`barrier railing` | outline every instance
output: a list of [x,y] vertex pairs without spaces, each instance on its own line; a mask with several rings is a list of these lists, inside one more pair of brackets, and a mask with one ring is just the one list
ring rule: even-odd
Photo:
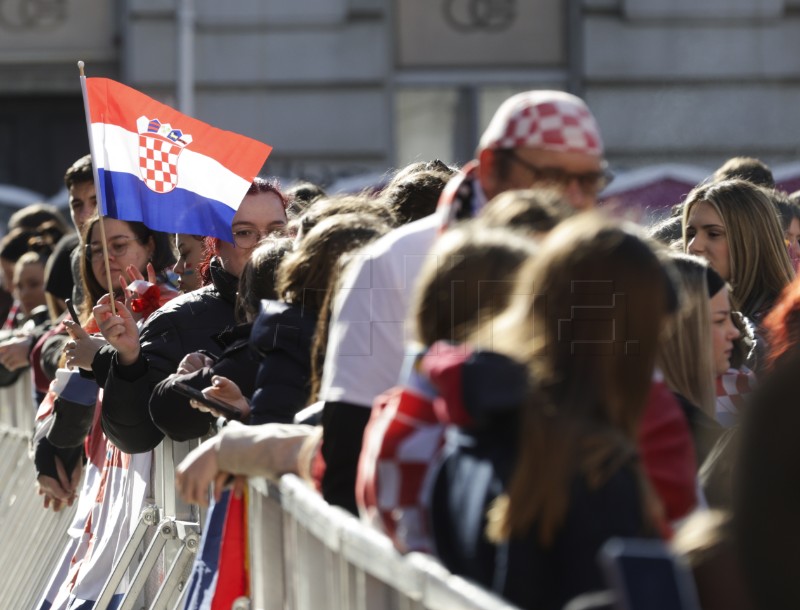
[[122,552],[110,573],[95,605],[95,610],[105,610],[111,603],[125,574],[133,572],[118,610],[130,610],[141,608],[152,610],[180,608],[194,557],[199,545],[201,524],[196,508],[179,501],[176,497],[174,474],[174,464],[185,456],[196,445],[196,441],[177,443],[166,438],[154,451],[152,491],[153,502],[147,503],[138,517],[137,523]]
[[32,377],[29,369],[24,369],[14,384],[0,388],[0,428],[14,430],[23,435],[30,435],[33,429],[37,406],[34,401]]
[[[238,599],[233,610],[397,609],[420,610],[513,610],[512,606],[479,587],[453,575],[432,558],[419,554],[399,555],[385,536],[366,527],[350,514],[328,504],[296,476],[284,476],[279,485],[258,478],[250,481],[249,527],[251,560],[251,600]],[[35,412],[29,373],[24,373],[15,385],[0,389],[0,501],[0,525],[6,534],[0,559],[0,608],[33,608],[45,590],[65,550],[74,508],[55,513],[42,509],[41,498],[34,491],[33,467],[27,454]],[[176,443],[177,456],[170,442],[157,449],[154,488],[156,504],[147,506],[123,556],[109,576],[106,589],[94,607],[104,609],[124,571],[137,570],[120,608],[179,608],[188,571],[198,540],[197,514],[175,499],[173,465],[190,446]],[[152,583],[156,557],[161,565],[156,583]],[[146,592],[148,582],[158,585],[155,595]]]
[[36,494],[33,466],[27,453],[33,428],[35,412],[30,372],[24,371],[13,385],[0,388],[0,510],[0,531],[4,532],[2,551],[0,555],[0,608],[32,608],[44,590],[53,570],[60,559],[67,541],[66,532],[73,518],[74,508],[68,508],[56,513],[42,509],[42,498]]
[[[34,468],[28,455],[36,411],[30,372],[25,370],[13,385],[0,388],[0,490],[0,526],[5,534],[0,559],[0,608],[34,608],[42,598],[66,552],[74,552],[74,546],[68,548],[69,537],[67,531],[73,520],[76,506],[55,513],[42,508],[42,497],[35,492]],[[199,539],[199,528],[197,511],[175,499],[174,466],[196,443],[174,443],[167,441],[156,450],[153,491],[156,503],[148,503],[139,517],[138,523],[95,606],[96,610],[106,609],[124,575],[130,572],[132,577],[119,610],[146,607],[153,610],[178,607]],[[65,578],[65,574],[59,574],[57,582]]]
[[416,553],[400,555],[385,536],[365,526],[357,519],[341,509],[331,506],[297,477],[287,475],[282,478],[279,486],[261,479],[251,479],[249,520],[251,561],[251,609],[256,610],[379,609],[390,608],[424,610],[513,610],[513,606],[482,588],[450,573],[432,557]]
[[[513,606],[488,591],[449,572],[431,556],[415,553],[400,556],[388,539],[343,510],[330,505],[298,478],[287,474],[278,484],[261,479],[250,479],[248,525],[252,597],[236,599],[231,610],[386,610],[514,610]],[[0,522],[0,527],[5,534],[0,559],[0,608],[33,608],[48,586],[68,542],[67,530],[73,518],[74,508],[55,513],[41,509],[41,497],[34,492],[33,468],[27,452],[33,427],[34,407],[29,373],[24,373],[15,385],[0,389]],[[165,442],[156,450],[153,487],[154,502],[147,504],[94,609],[105,610],[124,574],[135,570],[119,609],[177,610],[181,607],[192,559],[197,549],[203,515],[175,497],[174,466],[194,444]],[[613,596],[606,591],[600,605],[592,596],[569,608],[606,607]]]

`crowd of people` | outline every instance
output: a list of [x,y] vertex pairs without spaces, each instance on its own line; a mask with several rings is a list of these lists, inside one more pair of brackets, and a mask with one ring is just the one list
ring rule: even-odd
[[[159,233],[137,222],[99,216],[90,155],[80,159],[66,171],[72,227],[51,206],[33,205],[14,214],[0,246],[3,277],[0,385],[14,384],[28,367],[39,406],[31,451],[44,508],[57,511],[78,501],[69,546],[40,607],[74,610],[94,601],[150,495],[153,451],[163,440],[203,442],[176,468],[175,487],[185,502],[202,506],[240,492],[248,476],[299,475],[325,498],[387,534],[399,550],[433,553],[450,571],[475,581],[522,608],[559,609],[580,595],[609,588],[597,559],[602,544],[613,537],[662,539],[691,564],[703,609],[798,608],[800,593],[793,591],[794,507],[793,374],[800,352],[800,196],[777,191],[768,165],[749,156],[731,159],[674,205],[672,215],[650,227],[636,226],[596,203],[609,179],[599,127],[583,100],[561,91],[529,91],[505,100],[481,137],[474,161],[459,169],[437,160],[400,168],[381,192],[331,196],[314,184],[286,188],[256,177],[232,219],[232,242],[206,236]],[[184,385],[202,394],[192,399]]]

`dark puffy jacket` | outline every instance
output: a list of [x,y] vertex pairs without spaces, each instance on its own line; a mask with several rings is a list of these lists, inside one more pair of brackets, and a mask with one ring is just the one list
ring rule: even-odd
[[250,424],[275,423],[292,423],[295,413],[307,405],[310,390],[311,360],[310,353],[317,321],[317,312],[300,306],[277,301],[263,300],[261,307],[261,312],[254,323],[250,340],[251,348],[257,353],[260,360],[251,407]]
[[545,548],[540,544],[536,522],[525,535],[495,546],[486,539],[487,512],[496,498],[506,490],[514,470],[519,436],[518,408],[526,391],[526,373],[524,367],[501,355],[488,352],[468,352],[461,346],[450,347],[440,343],[435,345],[423,361],[423,369],[440,394],[435,410],[441,422],[453,424],[449,429],[440,467],[434,478],[429,507],[430,521],[437,556],[451,572],[471,578],[506,598],[519,607],[540,610],[559,610],[573,597],[582,593],[604,589],[605,583],[596,559],[599,548],[611,536],[640,537],[649,533],[644,524],[638,478],[631,465],[622,466],[601,486],[591,490],[582,476],[576,476],[570,485],[568,506],[552,546]]
[[[115,350],[110,346],[105,346],[96,354],[92,367],[98,384],[105,389],[102,410],[102,426],[107,437],[125,453],[141,453],[155,448],[165,435],[155,424],[150,416],[149,401],[155,386],[175,371],[182,358],[189,353],[204,350],[215,355],[221,354],[224,348],[216,338],[225,329],[234,326],[234,305],[238,279],[223,270],[217,261],[212,261],[211,270],[212,284],[174,299],[152,314],[143,327],[140,336],[141,349],[138,361],[127,367],[119,363]],[[185,409],[191,409],[185,401]]]
[[[300,307],[276,301],[264,300],[259,317],[250,325],[241,325],[218,336],[218,340],[228,346],[213,365],[179,378],[199,390],[210,386],[213,375],[220,375],[235,381],[245,397],[251,397],[251,415],[246,423],[292,423],[294,414],[307,405],[310,376],[310,351],[317,319],[316,312],[304,311]],[[174,440],[182,441],[197,438],[207,433],[214,420],[212,415],[193,409],[187,399],[169,389],[170,380],[165,379],[156,386],[150,400],[150,412],[154,423],[162,432]]]
[[255,389],[255,380],[258,367],[258,360],[250,348],[249,341],[252,324],[241,324],[219,335],[218,340],[227,347],[212,366],[202,368],[191,373],[164,380],[156,386],[150,399],[150,413],[154,423],[166,436],[177,441],[184,441],[201,437],[207,433],[216,419],[210,414],[202,412],[191,407],[187,399],[170,388],[172,380],[179,380],[199,390],[211,386],[211,378],[216,375],[227,377],[237,384],[245,396],[252,396]]

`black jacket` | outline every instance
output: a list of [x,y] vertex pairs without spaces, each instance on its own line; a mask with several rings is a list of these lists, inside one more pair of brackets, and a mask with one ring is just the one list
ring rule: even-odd
[[275,423],[292,423],[295,413],[307,405],[310,390],[311,360],[310,353],[318,316],[316,311],[278,301],[264,300],[261,306],[261,312],[254,323],[250,340],[251,347],[260,359],[251,406],[250,424]]
[[495,546],[486,540],[487,512],[494,501],[507,487],[513,472],[515,440],[518,434],[518,425],[509,425],[504,434],[496,430],[483,434],[472,434],[453,430],[449,436],[445,459],[436,477],[430,500],[431,525],[437,556],[450,571],[477,581],[520,607],[541,610],[561,610],[571,598],[583,593],[605,589],[606,585],[597,561],[598,550],[611,536],[640,537],[648,535],[642,515],[637,474],[629,467],[622,467],[598,489],[590,489],[582,477],[573,479],[569,494],[569,505],[552,547],[544,548],[538,540],[538,524],[534,523],[524,536]]
[[727,484],[733,488],[733,525],[735,547],[753,598],[753,609],[800,608],[800,590],[797,586],[797,549],[800,544],[800,531],[795,525],[800,509],[800,445],[797,441],[797,431],[800,426],[800,413],[796,397],[798,372],[800,368],[800,348],[795,342],[759,380],[758,389],[749,396],[746,406],[741,413],[741,424],[728,430],[725,435],[736,434],[722,458],[729,461]]
[[152,314],[144,325],[140,335],[141,351],[138,361],[127,367],[119,363],[116,352],[111,346],[105,346],[96,354],[92,367],[98,384],[105,389],[102,408],[102,426],[107,437],[125,453],[138,453],[149,451],[159,444],[165,435],[155,424],[150,416],[149,401],[155,386],[175,371],[182,358],[189,353],[203,350],[216,355],[222,353],[224,347],[217,341],[217,335],[234,324],[234,303],[239,280],[222,269],[218,262],[211,261],[212,284],[174,299]]
[[323,408],[322,418],[323,438],[321,453],[325,463],[325,469],[322,477],[321,488],[323,498],[330,504],[344,508],[355,515],[359,515],[355,497],[357,472],[364,432],[371,416],[371,408],[353,403],[326,401]]
[[[459,421],[454,415],[467,413],[473,421],[468,427],[449,426],[440,469],[434,474],[429,507],[430,528],[437,556],[451,572],[475,580],[520,607],[541,610],[559,610],[576,595],[607,588],[597,561],[598,549],[612,536],[635,537],[654,535],[645,523],[637,473],[632,463],[624,464],[597,488],[591,488],[580,473],[570,482],[568,504],[551,546],[545,547],[540,543],[538,522],[534,522],[527,532],[502,544],[492,544],[486,539],[487,512],[497,497],[507,490],[516,465],[520,431],[519,406],[526,392],[527,374],[523,366],[497,354],[474,352],[461,367],[460,375],[443,374],[430,378],[448,415],[443,421]],[[441,371],[458,368],[458,363],[442,367]],[[438,352],[434,349],[430,355],[435,359]],[[461,379],[460,383],[453,385],[452,379]],[[447,354],[441,360],[447,364]]]
[[715,420],[702,411],[701,409],[679,393],[673,392],[687,420],[691,432],[697,458],[698,469],[702,466],[708,456],[724,431],[723,427]]
[[150,399],[150,414],[156,426],[168,437],[177,441],[185,441],[200,437],[208,433],[215,420],[212,415],[197,410],[191,407],[187,398],[170,389],[170,383],[174,380],[179,380],[200,390],[210,386],[212,377],[216,375],[227,377],[237,384],[245,396],[253,396],[258,360],[252,352],[249,345],[250,331],[253,324],[241,324],[220,334],[217,338],[226,348],[212,366],[202,368],[191,373],[164,380],[155,387]]

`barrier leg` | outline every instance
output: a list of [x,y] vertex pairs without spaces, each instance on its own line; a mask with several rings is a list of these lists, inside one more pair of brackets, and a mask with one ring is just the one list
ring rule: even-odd
[[[174,452],[176,444],[167,439],[156,448],[151,466],[151,488],[155,501],[146,515],[144,511],[136,530],[127,543],[95,606],[95,610],[105,610],[126,574],[138,561],[138,565],[119,606],[119,610],[130,610],[143,608],[165,610],[173,603],[177,607],[183,595],[183,585],[188,576],[190,565],[199,541],[199,525],[195,522],[196,514],[192,513],[192,506],[177,506],[174,482]],[[191,443],[178,443],[181,449],[187,452]],[[138,557],[143,542],[147,545],[142,558]],[[163,572],[162,564],[170,565],[167,574]]]
[[200,537],[198,523],[175,522],[177,536],[181,543],[180,547],[159,590],[148,610],[165,610],[176,607],[182,600],[187,580],[191,571],[191,566],[199,546]]
[[95,610],[105,610],[111,601],[125,574],[134,561],[139,547],[146,535],[149,528],[153,527],[158,521],[158,507],[154,505],[147,505],[140,514],[139,521],[133,533],[125,545],[123,552],[107,580],[95,605]]

